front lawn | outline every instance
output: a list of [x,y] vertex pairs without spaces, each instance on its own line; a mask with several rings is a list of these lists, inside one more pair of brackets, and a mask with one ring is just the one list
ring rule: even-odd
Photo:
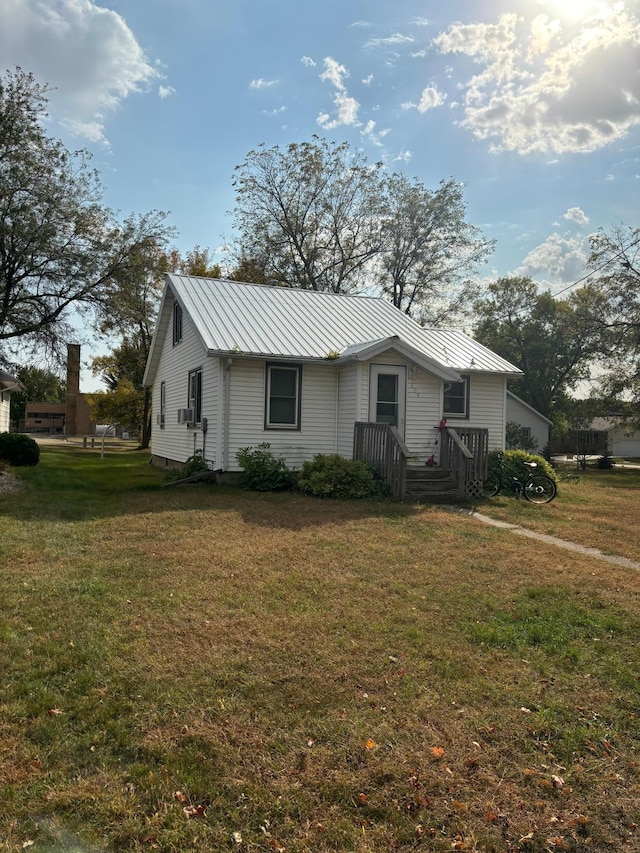
[[[2,536],[0,576],[0,836],[7,851],[310,851],[558,851],[630,851],[639,849],[640,755],[640,587],[638,574],[513,535],[437,509],[381,502],[322,501],[295,494],[258,494],[206,485],[164,489],[162,476],[143,454],[44,449],[39,467],[18,472],[25,485],[19,494],[0,494]],[[570,492],[562,486],[555,517],[565,519]],[[533,507],[539,524],[549,508]]]
[[508,493],[474,504],[479,512],[532,529],[602,550],[605,554],[614,554],[640,562],[640,536],[638,532],[638,508],[640,504],[640,469],[617,467],[604,471],[590,466],[583,472],[572,465],[558,468],[560,479],[557,496],[553,502],[542,507],[531,504],[524,499],[517,501]]

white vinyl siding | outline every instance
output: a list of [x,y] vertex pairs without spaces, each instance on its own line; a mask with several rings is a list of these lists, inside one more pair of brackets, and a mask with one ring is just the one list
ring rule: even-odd
[[531,433],[531,438],[537,442],[537,450],[542,451],[549,441],[550,424],[543,416],[511,394],[507,394],[506,403],[506,422],[513,422],[518,424],[524,429],[529,428]]
[[358,384],[360,365],[353,363],[338,369],[338,407],[336,452],[347,458],[353,458],[354,423],[357,419]]
[[[204,458],[214,468],[220,466],[220,450],[218,434],[219,408],[219,393],[218,388],[219,358],[207,358],[205,349],[188,314],[182,314],[182,339],[179,346],[174,346],[172,325],[173,313],[173,303],[166,306],[170,319],[168,331],[165,337],[154,384],[152,405],[155,413],[160,413],[160,383],[165,382],[165,421],[163,429],[158,428],[155,416],[153,420],[151,448],[154,455],[178,462],[184,462],[197,450],[204,450]],[[178,409],[189,407],[189,376],[191,371],[202,369],[202,417],[208,420],[208,429],[206,434],[199,428],[194,429],[178,423]]]
[[305,460],[311,460],[315,454],[335,452],[336,418],[336,366],[304,364],[302,374],[300,430],[265,429],[265,398],[266,364],[261,360],[234,359],[230,371],[230,386],[229,391],[230,407],[228,469],[234,471],[240,470],[236,457],[237,450],[249,446],[254,447],[263,442],[269,443],[271,452],[284,458],[287,465],[292,468],[299,468]]
[[0,433],[9,431],[10,421],[10,391],[0,391]]
[[[498,449],[504,449],[506,421],[506,378],[498,375],[492,375],[470,374],[469,419],[459,423],[469,427],[487,428],[489,432],[489,450]],[[457,420],[451,420],[448,425],[455,428]]]

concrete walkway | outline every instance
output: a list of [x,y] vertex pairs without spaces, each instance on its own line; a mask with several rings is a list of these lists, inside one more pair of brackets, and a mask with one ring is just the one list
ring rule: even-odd
[[624,557],[605,554],[598,549],[585,546],[553,536],[528,529],[512,523],[494,519],[472,510],[456,509],[454,511],[468,516],[487,525],[508,530],[518,535],[523,536],[590,557],[612,564],[640,572],[640,563]]

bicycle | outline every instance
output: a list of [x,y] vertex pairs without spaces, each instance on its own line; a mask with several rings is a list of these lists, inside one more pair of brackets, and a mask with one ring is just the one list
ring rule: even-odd
[[[538,504],[548,503],[555,498],[557,491],[556,485],[552,479],[546,475],[534,472],[538,464],[534,462],[523,462],[530,472],[523,483],[517,476],[512,476],[508,484],[515,493],[516,500],[523,494],[528,501]],[[500,475],[503,470],[503,453],[498,453],[498,465],[489,472],[483,486],[482,493],[483,497],[495,497],[507,485]]]

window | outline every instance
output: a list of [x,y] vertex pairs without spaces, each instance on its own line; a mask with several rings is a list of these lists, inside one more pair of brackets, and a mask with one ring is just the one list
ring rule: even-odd
[[532,439],[532,428],[530,427],[521,427],[521,434],[524,441],[531,441]]
[[302,366],[287,366],[268,364],[266,376],[266,397],[265,428],[288,429],[300,429],[301,396],[300,391]]
[[173,344],[175,345],[182,341],[182,335],[183,315],[182,308],[176,300],[173,307]]
[[188,387],[188,408],[193,409],[194,413],[194,423],[200,423],[202,419],[202,370],[199,368],[189,372]]
[[166,405],[166,384],[163,380],[160,384],[160,401],[159,424],[162,429],[165,427]]
[[469,391],[470,377],[464,375],[460,381],[445,384],[443,413],[445,417],[462,418],[469,418]]

